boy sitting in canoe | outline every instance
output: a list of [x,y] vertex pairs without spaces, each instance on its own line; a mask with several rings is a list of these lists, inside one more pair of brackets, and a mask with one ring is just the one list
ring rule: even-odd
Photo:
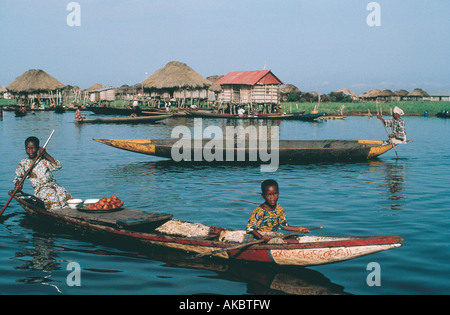
[[271,238],[269,235],[264,235],[264,232],[272,232],[281,229],[288,231],[297,231],[301,233],[308,233],[311,231],[305,227],[288,226],[284,208],[277,203],[279,196],[279,188],[278,183],[274,180],[269,179],[264,181],[261,185],[261,196],[264,198],[265,202],[252,211],[246,229],[247,233],[251,234],[258,239],[263,239],[268,242]]
[[[39,151],[42,153],[42,157],[35,165],[29,176],[30,183],[35,190],[35,196],[43,201],[49,211],[60,208],[68,207],[67,201],[73,198],[66,189],[58,184],[53,176],[52,172],[61,169],[61,163],[46,152],[45,148],[39,146],[39,139],[35,137],[28,137],[25,141],[25,147],[28,157],[21,160],[15,172],[15,176],[13,182],[16,186],[20,185],[21,180],[28,170],[33,161],[37,156]],[[19,186],[17,191],[21,191],[23,186]]]

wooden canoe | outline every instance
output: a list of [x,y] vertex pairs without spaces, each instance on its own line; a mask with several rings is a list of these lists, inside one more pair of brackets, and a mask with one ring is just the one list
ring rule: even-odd
[[442,118],[450,118],[450,112],[446,111],[442,111],[438,113],[437,112],[436,116]]
[[269,119],[280,120],[292,118],[295,115],[289,114],[276,114],[278,113],[268,114],[248,115],[246,114],[242,116],[232,114],[228,114],[212,113],[208,111],[204,111],[200,110],[201,111],[189,111],[187,112],[189,116],[201,118],[214,118],[237,119]]
[[[374,158],[384,153],[393,148],[393,144],[387,143],[383,141],[365,140],[280,140],[278,148],[271,152],[272,156],[278,150],[278,158],[280,163],[313,163],[323,161],[329,161],[333,162],[344,161],[350,162],[355,161],[366,161]],[[180,140],[176,139],[166,139],[152,140],[148,139],[134,140],[98,139],[94,139],[95,141],[117,148],[138,153],[172,159],[172,148]],[[232,145],[228,144],[227,140],[223,140],[223,148],[222,161],[243,163],[248,162],[268,162],[260,160],[259,148],[250,147],[247,140],[244,147],[235,140],[231,140]],[[211,139],[204,139],[202,140],[191,140],[190,145],[190,160],[182,160],[186,162],[207,162],[204,158],[205,146],[211,145]],[[197,161],[199,155],[203,160]],[[230,154],[234,158],[230,161]],[[221,162],[217,158],[214,162]],[[245,159],[240,155],[244,153]],[[234,152],[227,155],[228,151]],[[268,146],[270,150],[270,142]]]
[[328,116],[326,115],[328,114],[324,112],[321,112],[317,113],[312,113],[294,114],[286,119],[290,120],[296,120],[313,122],[316,121],[322,117]]
[[274,242],[256,244],[237,249],[230,249],[242,243],[235,238],[243,238],[245,231],[228,229],[173,219],[170,214],[165,214],[129,209],[111,213],[85,213],[78,210],[68,208],[46,211],[42,201],[31,195],[21,192],[16,194],[14,198],[26,211],[31,216],[49,221],[53,226],[66,227],[72,234],[76,231],[86,234],[98,234],[119,241],[130,242],[145,246],[157,246],[180,250],[191,254],[202,254],[215,251],[214,257],[231,260],[254,262],[262,262],[280,265],[303,266],[311,266],[339,262],[402,246],[403,238],[398,236],[305,236],[280,239]]
[[105,106],[101,107],[91,106],[87,106],[86,109],[96,114],[107,115],[118,115],[129,116],[134,113],[140,116],[140,113],[141,109],[139,108],[134,109],[132,108],[109,107],[105,107]]
[[149,123],[156,122],[167,118],[173,116],[171,115],[156,115],[154,116],[150,116],[132,117],[110,118],[106,118],[84,119],[74,119],[75,123],[83,124],[88,123],[113,123],[118,124],[122,123],[126,124]]

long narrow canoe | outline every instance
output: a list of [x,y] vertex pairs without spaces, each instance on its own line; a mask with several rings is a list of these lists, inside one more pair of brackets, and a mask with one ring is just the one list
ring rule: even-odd
[[96,114],[107,115],[120,115],[129,116],[134,113],[138,114],[139,116],[140,108],[136,109],[130,108],[110,107],[100,107],[90,106],[85,108],[90,111],[91,111]]
[[84,119],[74,119],[75,123],[83,124],[88,123],[113,123],[118,124],[123,123],[127,124],[146,123],[150,123],[162,120],[172,116],[173,115],[156,115],[154,116],[150,116],[132,117],[110,118],[106,118]]
[[[207,156],[215,156],[214,162],[267,162],[267,158],[262,156],[262,151],[267,153],[269,151],[259,148],[250,146],[248,140],[244,144],[232,139],[220,139],[223,149],[221,153],[216,146],[215,151],[211,149],[213,143],[211,139],[195,140],[188,140],[188,143],[182,144],[180,140],[174,139],[159,139],[153,140],[149,139],[133,140],[99,139],[93,140],[116,148],[138,153],[156,156],[180,161],[178,157],[174,158],[173,154],[188,152],[181,161],[207,162],[212,162]],[[274,147],[270,154],[273,159],[278,154],[279,163],[313,163],[323,161],[366,161],[374,158],[384,153],[393,148],[393,144],[387,143],[383,141],[363,140],[280,140],[278,143],[278,149]],[[267,147],[271,150],[270,141]],[[213,144],[217,145],[217,141]]]
[[326,115],[328,114],[324,112],[321,112],[317,113],[308,113],[298,114],[294,114],[291,116],[285,119],[292,120],[308,121],[311,122],[316,121],[322,117],[328,116]]
[[47,221],[56,226],[65,227],[72,233],[81,231],[82,235],[91,234],[99,234],[112,240],[124,241],[145,246],[157,246],[180,250],[192,254],[203,254],[213,252],[213,256],[224,259],[242,261],[256,261],[280,265],[303,266],[319,265],[343,261],[386,250],[402,246],[403,238],[398,236],[305,236],[282,239],[279,235],[273,242],[255,244],[239,248],[232,249],[241,243],[246,231],[229,229],[173,219],[170,214],[162,214],[140,210],[126,209],[110,213],[86,213],[76,209],[65,208],[47,211],[42,201],[26,193],[20,192],[13,197],[26,211],[30,215]]
[[295,115],[289,114],[275,114],[277,113],[270,114],[248,115],[246,114],[241,116],[232,114],[228,114],[212,113],[208,111],[203,111],[199,110],[201,111],[189,111],[187,112],[189,116],[203,118],[214,118],[237,119],[271,119],[280,120],[292,118]]

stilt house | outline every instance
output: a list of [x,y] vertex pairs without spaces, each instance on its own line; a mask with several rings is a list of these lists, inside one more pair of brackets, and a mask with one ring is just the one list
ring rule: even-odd
[[255,71],[243,71],[231,72],[226,75],[214,83],[222,86],[222,92],[220,96],[222,103],[233,105],[278,105],[280,101],[279,86],[285,84],[269,70],[259,70]]

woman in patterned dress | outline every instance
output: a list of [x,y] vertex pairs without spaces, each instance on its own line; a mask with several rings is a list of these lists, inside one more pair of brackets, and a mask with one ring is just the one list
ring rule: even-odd
[[[48,211],[60,208],[68,207],[67,201],[72,198],[68,191],[63,187],[57,184],[52,172],[61,169],[62,166],[60,162],[56,160],[46,152],[45,148],[39,146],[39,139],[35,137],[30,137],[25,140],[25,147],[28,157],[21,160],[15,172],[15,176],[13,181],[16,186],[20,183],[23,177],[26,173],[39,152],[42,154],[40,159],[35,165],[28,178],[32,186],[35,190],[35,196],[44,202]],[[18,187],[18,191],[22,191],[22,186]]]

